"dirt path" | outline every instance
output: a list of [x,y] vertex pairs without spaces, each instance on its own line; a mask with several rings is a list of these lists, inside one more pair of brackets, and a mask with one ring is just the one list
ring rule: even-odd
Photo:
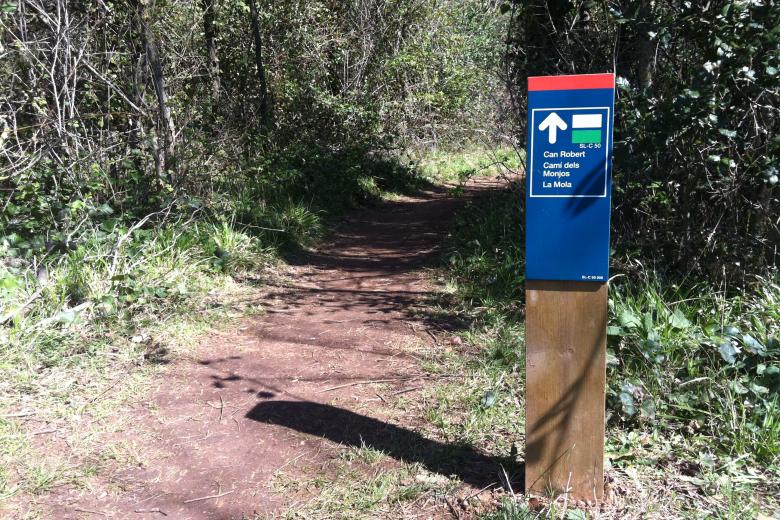
[[[455,211],[464,201],[436,190],[355,213],[339,225],[331,242],[318,251],[297,257],[289,283],[270,287],[259,301],[268,312],[263,316],[244,320],[237,330],[208,336],[191,359],[177,361],[164,375],[151,399],[137,410],[136,430],[122,434],[143,454],[140,466],[116,471],[101,490],[81,491],[64,502],[61,518],[96,518],[88,511],[99,511],[104,518],[140,518],[215,519],[242,518],[269,514],[288,503],[290,497],[274,490],[272,481],[276,472],[317,467],[343,448],[366,445],[383,451],[397,460],[419,461],[432,471],[444,470],[441,461],[431,455],[440,444],[414,431],[415,417],[407,417],[400,426],[388,413],[386,403],[393,394],[425,385],[426,379],[415,351],[435,347],[429,331],[439,326],[424,311],[431,290],[422,267],[432,264]],[[486,485],[477,468],[492,462],[473,452],[469,471],[450,467],[466,484],[476,487]],[[385,381],[388,386],[381,387],[366,381]]]

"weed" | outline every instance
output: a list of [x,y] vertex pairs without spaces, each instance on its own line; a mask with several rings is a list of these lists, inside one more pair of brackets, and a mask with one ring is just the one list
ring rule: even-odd
[[481,146],[468,146],[456,153],[443,149],[427,150],[418,154],[416,158],[420,172],[427,178],[437,181],[464,183],[474,175],[492,175],[518,171],[521,165],[522,159],[512,148],[504,147],[488,150]]
[[513,499],[505,497],[498,508],[494,511],[488,513],[480,517],[481,520],[531,520],[538,517],[524,505]]
[[368,446],[362,441],[360,447],[352,447],[344,451],[340,455],[340,457],[347,461],[358,461],[368,465],[373,465],[378,463],[386,457],[386,453]]
[[28,466],[26,469],[27,480],[26,481],[26,490],[33,495],[40,495],[50,490],[58,481],[62,480],[64,476],[62,467],[45,463]]
[[[660,514],[685,515],[704,506],[712,516],[739,517],[779,507],[776,498],[780,492],[779,420],[780,380],[780,305],[780,287],[775,280],[762,279],[742,294],[707,284],[676,284],[657,273],[616,277],[610,287],[608,345],[608,420],[607,451],[614,476],[628,470],[633,476],[628,486],[637,495],[637,483],[648,486]],[[457,312],[472,324],[459,333],[470,347],[450,362],[452,371],[470,367],[474,387],[431,389],[424,414],[445,435],[463,434],[481,447],[492,446],[486,433],[497,424],[515,425],[500,432],[506,441],[492,448],[500,451],[521,440],[522,430],[516,427],[521,410],[523,355],[523,245],[519,194],[511,188],[474,200],[457,218],[443,275],[442,312]],[[678,499],[677,491],[657,489],[658,478],[682,479],[707,498]],[[498,386],[498,406],[488,409],[497,415],[485,423],[486,411],[479,407],[481,392],[491,391]],[[495,518],[524,518],[525,507],[509,500],[495,512]],[[517,397],[516,402],[501,403],[501,391]],[[630,263],[615,252],[618,266]],[[631,504],[629,509],[645,505]]]
[[[325,219],[354,206],[378,200],[387,193],[400,193],[424,185],[422,178],[393,159],[353,148],[334,153],[311,150],[275,157],[269,154],[243,166],[257,172],[238,194],[227,175],[216,177],[219,188],[209,200],[179,199],[143,218],[106,208],[95,212],[77,205],[73,217],[80,225],[50,244],[38,237],[24,237],[16,233],[0,234],[0,382],[0,410],[11,412],[35,410],[34,416],[0,420],[0,498],[45,494],[60,481],[76,486],[109,461],[126,465],[141,457],[131,447],[103,443],[103,436],[122,427],[123,416],[115,412],[144,389],[144,381],[190,345],[209,324],[259,311],[255,305],[223,303],[255,289],[237,282],[275,264],[279,247],[312,245],[323,233]],[[54,423],[68,443],[68,450],[31,445],[26,441],[29,430]],[[370,461],[383,455],[364,449],[355,455]],[[58,469],[66,464],[74,469],[65,474]]]
[[[316,477],[307,479],[310,486],[315,486],[317,494],[305,501],[305,505],[292,507],[285,512],[285,518],[329,519],[380,518],[400,518],[405,505],[413,502],[424,494],[430,492],[447,492],[451,487],[448,479],[432,476],[418,464],[406,464],[399,467],[383,467],[373,456],[359,466],[352,464],[357,461],[349,455],[335,458],[322,469],[323,473]],[[283,489],[287,492],[303,491],[293,477],[279,476],[275,482],[277,487]]]

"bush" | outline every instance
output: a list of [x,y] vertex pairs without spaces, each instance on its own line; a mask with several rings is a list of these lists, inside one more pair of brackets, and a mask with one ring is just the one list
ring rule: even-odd
[[508,87],[515,93],[517,126],[525,128],[525,77],[531,75],[613,72],[617,74],[614,162],[614,242],[620,250],[631,251],[643,265],[678,281],[689,276],[727,283],[732,288],[749,285],[751,275],[776,276],[780,231],[775,217],[780,211],[780,185],[776,166],[780,157],[777,110],[780,105],[780,31],[775,20],[780,19],[780,5],[776,2],[624,2],[620,3],[528,2],[507,1],[505,7],[512,17],[507,59]]
[[[714,457],[744,458],[766,467],[775,467],[780,461],[780,287],[774,279],[757,279],[750,292],[739,295],[702,282],[678,286],[651,270],[642,276],[618,274],[611,285],[609,306],[608,393],[609,424],[614,428],[660,431],[672,439],[679,431],[687,431],[685,444],[677,446],[697,458],[700,452],[711,452]],[[521,198],[512,189],[476,200],[460,212],[450,245],[448,271],[458,304],[477,316],[472,333],[483,347],[483,358],[515,371],[522,362],[522,352],[517,349],[518,338],[522,337],[523,266],[520,207]],[[627,260],[619,250],[614,261],[619,265]]]

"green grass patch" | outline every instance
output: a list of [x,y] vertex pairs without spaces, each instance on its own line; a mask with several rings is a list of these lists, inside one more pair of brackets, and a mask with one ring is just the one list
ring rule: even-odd
[[455,153],[446,149],[436,149],[421,151],[412,154],[418,169],[424,177],[441,182],[454,182],[463,183],[473,176],[487,176],[501,174],[514,174],[522,168],[522,158],[510,147],[498,147],[490,149],[480,146],[467,146]]
[[264,155],[249,162],[235,175],[249,179],[237,194],[229,179],[225,180],[223,193],[214,195],[209,202],[211,211],[221,214],[234,215],[237,223],[247,226],[255,232],[267,243],[297,246],[311,244],[324,232],[324,221],[354,208],[416,191],[429,185],[429,181],[413,166],[402,164],[397,158],[357,147],[347,147],[336,152],[313,149],[286,150],[275,155]]
[[301,479],[293,475],[277,475],[274,485],[277,491],[300,496],[299,505],[294,505],[286,510],[283,517],[290,519],[319,519],[323,520],[338,519],[401,518],[405,507],[427,494],[444,494],[451,490],[454,484],[447,478],[427,471],[419,464],[389,465],[383,454],[367,453],[365,448],[353,448],[342,453],[323,466],[317,475]]

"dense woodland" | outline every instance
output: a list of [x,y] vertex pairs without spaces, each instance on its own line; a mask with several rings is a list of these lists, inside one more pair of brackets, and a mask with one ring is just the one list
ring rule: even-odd
[[100,213],[136,218],[174,203],[178,212],[191,203],[202,204],[212,212],[235,213],[245,225],[271,217],[257,214],[266,191],[283,190],[296,200],[311,194],[323,201],[340,198],[324,192],[334,185],[356,191],[354,174],[332,171],[334,161],[349,166],[389,156],[388,152],[408,144],[434,144],[442,133],[451,138],[472,132],[472,121],[457,121],[471,108],[489,104],[498,83],[488,72],[496,68],[499,20],[492,6],[471,3],[465,12],[427,2],[298,3],[208,2],[25,2],[4,5],[4,118],[4,190],[10,194],[4,213],[4,226],[24,239],[39,238],[52,242],[69,240],[82,215]]
[[[730,489],[734,500],[777,493],[780,472],[780,250],[780,3],[774,0],[709,1],[321,0],[0,0],[0,392],[4,406],[22,396],[52,393],[48,375],[97,359],[108,347],[107,330],[129,337],[156,316],[180,312],[218,276],[234,276],[267,266],[286,251],[313,244],[344,211],[440,180],[425,172],[431,156],[454,157],[464,150],[486,150],[486,161],[453,167],[459,181],[499,166],[508,190],[460,214],[444,267],[458,288],[456,308],[480,315],[472,333],[498,371],[515,371],[522,361],[522,184],[515,181],[524,161],[527,76],[614,71],[618,79],[615,128],[609,390],[610,426],[622,432],[620,451],[632,452],[630,432],[649,429],[666,439],[679,458],[711,471],[758,471],[760,478]],[[11,470],[0,468],[0,497],[17,493]],[[0,441],[12,438],[10,423],[0,419]]]
[[395,161],[402,150],[504,139],[521,147],[524,121],[524,84],[528,74],[577,73],[614,70],[620,77],[615,160],[617,241],[660,270],[693,268],[709,279],[725,275],[739,285],[777,262],[777,158],[778,6],[773,2],[529,2],[470,1],[464,2],[219,2],[197,2],[157,1],[104,2],[24,1],[2,3],[2,59],[3,229],[7,247],[27,259],[82,242],[98,223],[133,222],[163,207],[181,215],[196,206],[212,214],[234,214],[242,224],[271,224],[277,212],[257,209],[271,192],[284,190],[295,202],[313,197],[328,201],[327,187],[360,191],[350,173],[332,171],[333,162]]

